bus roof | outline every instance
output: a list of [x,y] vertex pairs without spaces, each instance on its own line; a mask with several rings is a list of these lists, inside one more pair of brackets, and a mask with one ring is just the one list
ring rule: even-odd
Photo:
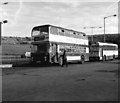
[[80,33],[86,35],[84,32],[80,32],[75,30],[63,28],[63,27],[51,25],[49,24],[44,25],[36,26],[32,29],[39,27],[50,26],[62,29],[74,32]]
[[116,44],[112,43],[108,43],[98,42],[99,46],[107,45],[110,46],[119,46]]

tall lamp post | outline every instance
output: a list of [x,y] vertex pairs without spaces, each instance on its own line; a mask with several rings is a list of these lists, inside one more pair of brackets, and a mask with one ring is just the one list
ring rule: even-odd
[[105,28],[106,30],[105,25],[105,20],[110,17],[114,17],[118,15],[115,14],[113,15],[109,15],[111,16],[104,17],[104,43],[106,41],[105,36]]
[[[7,23],[7,20],[3,20],[3,22],[1,17],[0,20],[1,18],[0,23],[0,47],[1,45],[1,41],[2,35],[1,37],[2,33],[2,25],[3,23]],[[8,3],[9,2],[5,2],[1,4],[0,5],[2,6],[3,5],[7,5]],[[2,13],[1,16],[2,18]],[[3,7],[1,7],[1,8],[2,8]]]
[[1,22],[0,20],[0,45],[1,47],[2,35],[2,25],[3,23],[7,23],[9,21],[5,20]]
[[92,42],[93,40],[93,29],[99,28],[103,28],[101,27],[83,27],[83,29],[91,29],[91,32],[92,36],[91,34],[92,38]]

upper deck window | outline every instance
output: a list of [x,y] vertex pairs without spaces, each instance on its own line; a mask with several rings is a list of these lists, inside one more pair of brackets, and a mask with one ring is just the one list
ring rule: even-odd
[[86,36],[86,34],[83,34],[83,36]]
[[40,26],[33,28],[32,32],[32,36],[36,36],[49,34],[48,33],[48,26]]
[[60,30],[63,32],[64,32],[64,30]]
[[73,34],[76,34],[74,31]]
[[34,30],[33,28],[32,35],[33,36],[40,35],[40,29],[39,28],[35,28]]

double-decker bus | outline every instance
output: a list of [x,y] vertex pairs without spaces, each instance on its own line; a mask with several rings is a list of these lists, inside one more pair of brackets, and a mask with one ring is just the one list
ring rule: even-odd
[[110,60],[114,59],[118,57],[118,45],[116,44],[110,43],[96,42],[89,42],[89,59],[92,60],[104,60],[102,61]]
[[66,29],[61,27],[50,25],[40,25],[42,26],[37,26],[33,28],[31,34],[33,42],[30,44],[32,44],[31,51],[32,61],[35,62],[44,62],[55,63],[59,63],[61,66],[63,63],[63,59],[62,55],[64,50],[66,51],[66,55],[67,59],[68,62],[75,61],[80,61],[82,63],[89,60],[89,43],[88,38],[85,33],[76,31],[70,29]]

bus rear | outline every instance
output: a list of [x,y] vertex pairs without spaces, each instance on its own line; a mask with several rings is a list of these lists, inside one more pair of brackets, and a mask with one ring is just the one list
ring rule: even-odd
[[118,57],[118,45],[117,44],[109,43],[95,42],[90,42],[89,44],[89,48],[90,52],[89,50],[90,55],[89,53],[89,59],[92,60],[104,60],[102,61],[114,59]]
[[91,61],[100,60],[99,53],[99,46],[97,42],[93,42],[89,43],[89,60]]

